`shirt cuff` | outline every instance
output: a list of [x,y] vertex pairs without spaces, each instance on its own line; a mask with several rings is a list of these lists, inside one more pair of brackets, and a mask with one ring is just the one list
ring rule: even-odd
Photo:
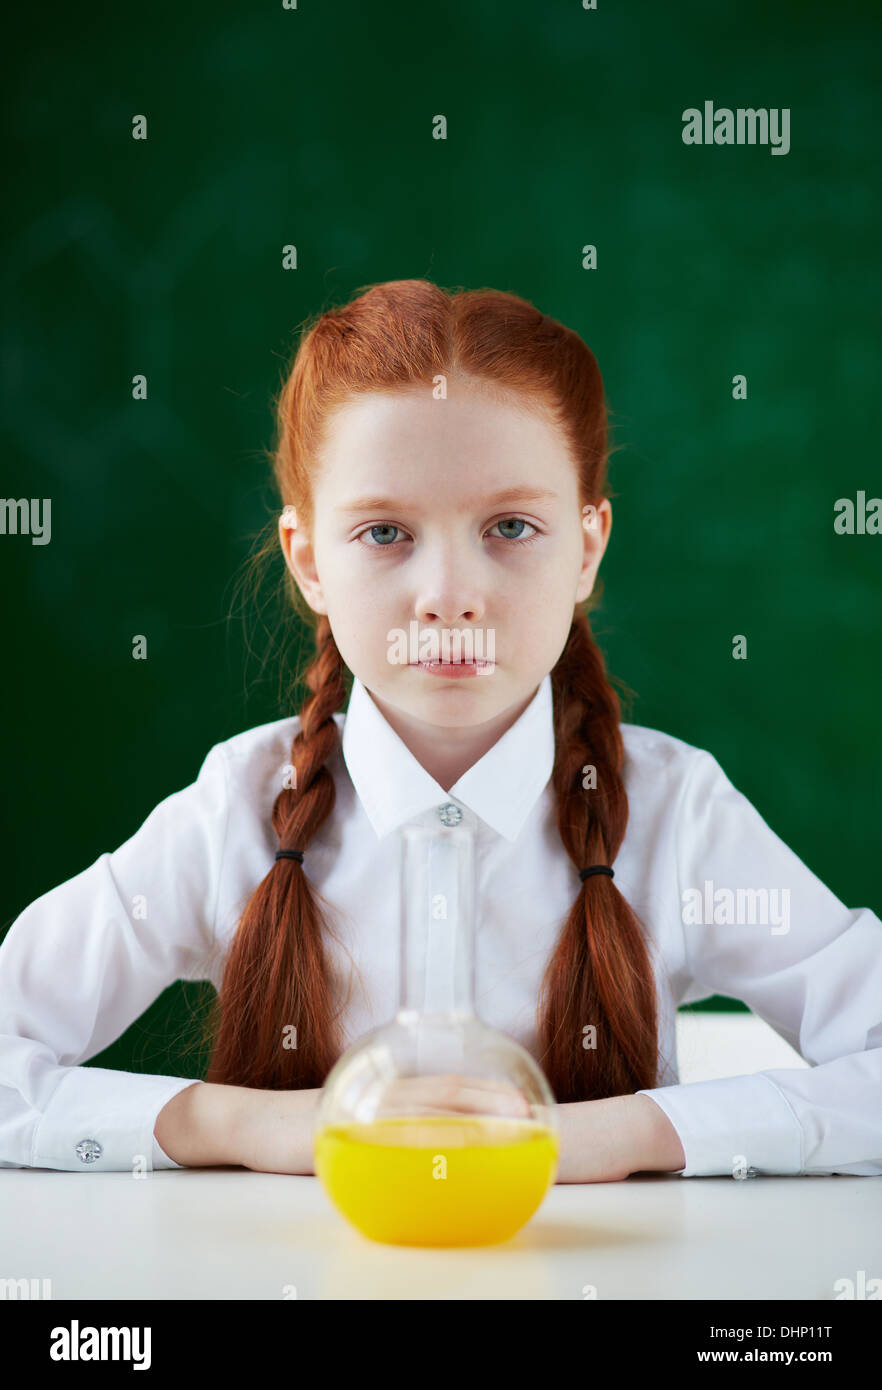
[[29,1167],[69,1171],[131,1171],[139,1161],[146,1172],[159,1167],[181,1167],[160,1150],[161,1160],[157,1162],[153,1129],[159,1112],[172,1097],[193,1084],[205,1084],[197,1079],[141,1074],[94,1067],[72,1066],[59,1084],[35,1132]]
[[802,1173],[802,1129],[790,1105],[775,1083],[762,1072],[638,1091],[653,1100],[667,1116],[681,1140],[686,1160],[681,1176],[717,1176],[744,1177],[757,1173],[796,1175]]

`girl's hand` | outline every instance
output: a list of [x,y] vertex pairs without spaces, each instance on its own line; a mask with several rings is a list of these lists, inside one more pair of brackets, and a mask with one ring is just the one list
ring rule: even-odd
[[434,1075],[423,1075],[397,1079],[382,1091],[381,1116],[433,1115],[451,1112],[481,1114],[519,1118],[528,1118],[531,1112],[528,1100],[516,1086],[496,1080],[450,1073]]

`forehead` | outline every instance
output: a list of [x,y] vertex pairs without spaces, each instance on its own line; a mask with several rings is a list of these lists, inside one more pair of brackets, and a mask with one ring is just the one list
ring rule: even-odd
[[358,486],[359,481],[391,475],[403,481],[436,481],[439,485],[452,476],[459,484],[467,474],[470,482],[501,488],[526,481],[551,485],[563,483],[572,468],[564,439],[547,410],[527,407],[515,398],[496,395],[470,387],[452,389],[448,397],[436,399],[428,386],[392,392],[371,392],[350,397],[330,415],[321,444],[322,481],[337,491]]

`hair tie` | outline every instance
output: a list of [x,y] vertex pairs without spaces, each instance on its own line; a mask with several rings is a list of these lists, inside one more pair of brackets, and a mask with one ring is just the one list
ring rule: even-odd
[[281,849],[275,854],[275,861],[284,858],[294,859],[303,862],[303,851],[288,849]]
[[580,877],[583,881],[589,876],[595,874],[604,874],[614,878],[614,872],[611,867],[604,865],[597,865],[580,870]]

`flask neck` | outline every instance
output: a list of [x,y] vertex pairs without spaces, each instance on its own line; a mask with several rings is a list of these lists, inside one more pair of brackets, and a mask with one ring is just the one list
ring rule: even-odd
[[475,1016],[474,970],[475,966],[474,918],[475,900],[474,863],[474,836],[469,827],[448,827],[431,821],[402,827],[402,896],[400,996],[399,1017],[416,1015],[450,1022],[465,1021]]

